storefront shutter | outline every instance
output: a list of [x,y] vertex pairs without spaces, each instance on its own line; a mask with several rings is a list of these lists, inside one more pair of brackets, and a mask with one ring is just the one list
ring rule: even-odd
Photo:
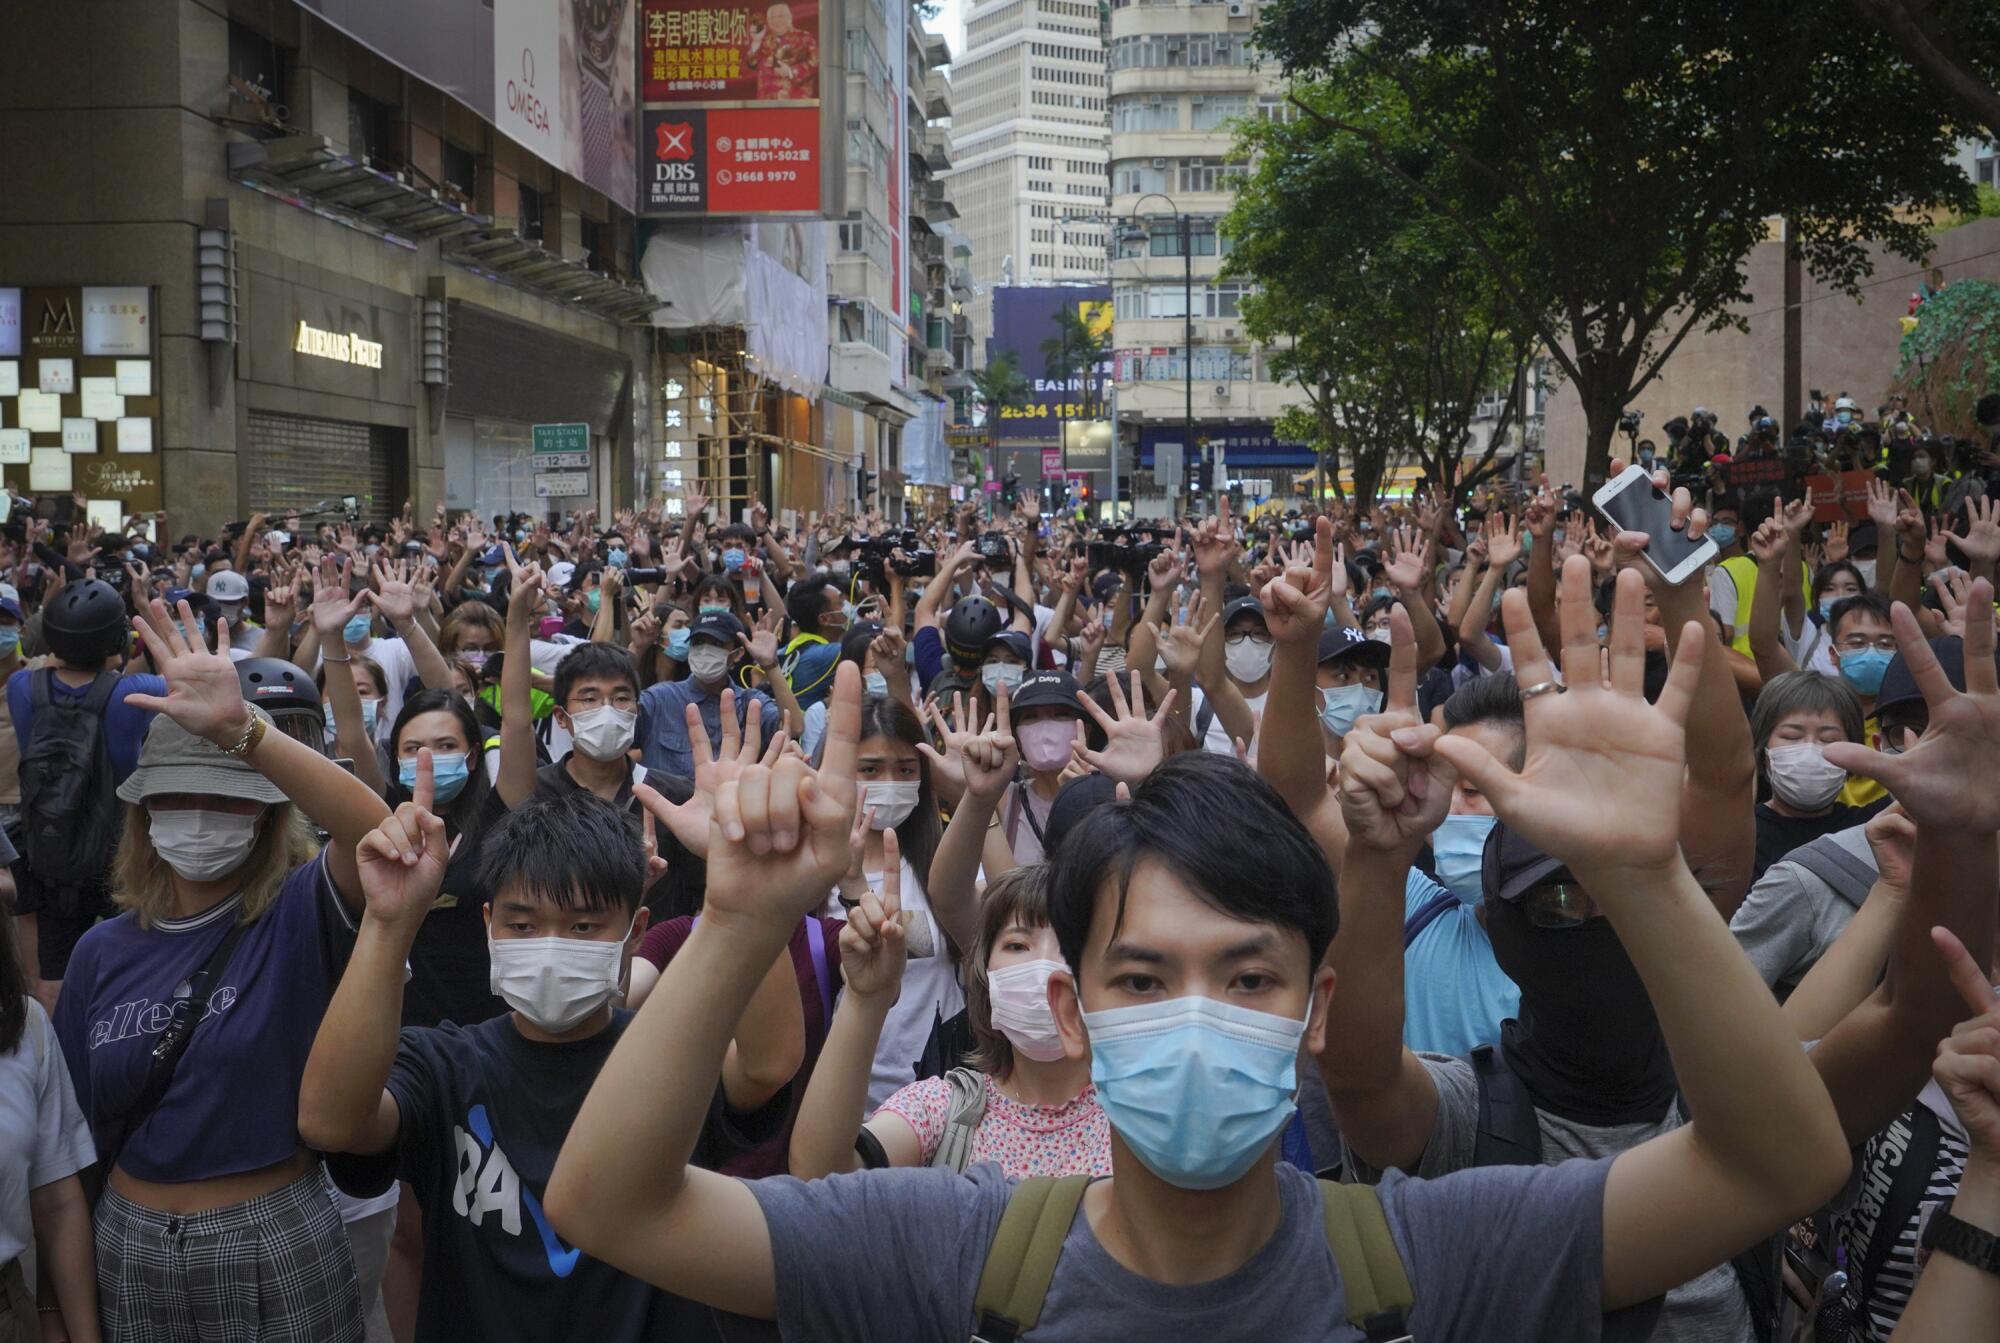
[[401,509],[402,499],[394,494],[403,437],[402,430],[341,421],[252,411],[249,417],[248,499],[250,511],[276,515],[294,507],[305,514],[337,507],[340,496],[357,495],[360,521],[384,524]]

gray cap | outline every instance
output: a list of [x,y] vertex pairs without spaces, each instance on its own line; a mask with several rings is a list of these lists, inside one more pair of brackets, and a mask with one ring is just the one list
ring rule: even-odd
[[[156,795],[183,794],[239,798],[275,805],[290,801],[286,794],[243,760],[225,755],[219,747],[194,735],[166,715],[155,715],[139,757],[137,769],[116,789],[119,799],[139,804]],[[261,714],[271,732],[269,716]]]

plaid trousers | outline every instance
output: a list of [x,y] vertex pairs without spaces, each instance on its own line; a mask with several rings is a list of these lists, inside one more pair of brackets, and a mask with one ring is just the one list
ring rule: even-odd
[[254,1199],[194,1214],[176,1215],[140,1207],[106,1188],[94,1213],[101,1330],[108,1343],[363,1343],[364,1328],[354,1260],[330,1191],[317,1167],[289,1185]]

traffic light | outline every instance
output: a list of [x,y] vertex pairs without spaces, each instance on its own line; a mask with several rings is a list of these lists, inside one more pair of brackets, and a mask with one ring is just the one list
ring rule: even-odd
[[862,468],[858,473],[857,482],[857,503],[865,503],[874,495],[876,475]]

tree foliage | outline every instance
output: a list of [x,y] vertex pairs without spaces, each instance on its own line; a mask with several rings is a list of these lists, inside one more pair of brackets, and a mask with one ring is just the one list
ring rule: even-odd
[[1896,43],[1905,59],[1922,75],[1925,93],[1945,97],[1960,115],[1969,134],[1974,126],[1984,126],[1986,137],[2000,144],[2000,6],[1989,0],[1850,0],[1854,8],[1869,18]]
[[[1853,293],[1869,272],[1871,242],[1915,262],[1927,252],[1926,212],[1967,206],[1971,186],[1949,161],[1953,130],[1891,43],[1848,5],[1816,0],[1276,0],[1265,7],[1257,41],[1293,75],[1324,91],[1307,115],[1380,166],[1413,209],[1450,226],[1491,277],[1511,324],[1536,338],[1577,389],[1589,427],[1586,478],[1601,480],[1618,416],[1691,330],[1731,323],[1730,309],[1747,301],[1746,259],[1782,217],[1790,246],[1820,282]],[[1412,147],[1420,152],[1421,173],[1403,161]]]
[[1921,306],[1916,326],[1901,340],[1901,363],[1891,390],[1905,394],[1913,411],[1935,432],[1971,435],[1978,429],[1974,405],[1984,395],[2000,388],[2000,286],[1978,280],[1962,280],[1948,285]]
[[968,375],[973,385],[974,400],[980,408],[990,450],[997,441],[999,421],[1005,410],[1025,404],[1030,392],[1029,383],[1020,370],[1013,351],[1005,351],[993,357],[984,368],[971,370]]
[[[1245,126],[1240,147],[1255,163],[1224,226],[1234,246],[1226,270],[1260,284],[1242,308],[1248,334],[1270,348],[1274,374],[1297,385],[1307,399],[1336,482],[1342,464],[1354,473],[1357,502],[1367,507],[1390,467],[1418,462],[1431,482],[1447,490],[1491,470],[1501,435],[1496,431],[1478,462],[1464,463],[1471,416],[1481,396],[1511,380],[1528,344],[1525,332],[1509,326],[1493,277],[1468,251],[1453,226],[1418,207],[1363,145],[1310,116],[1287,124],[1267,120]],[[1400,171],[1428,178],[1434,157],[1409,130],[1384,124],[1385,140]],[[1334,88],[1299,85],[1293,93],[1305,106],[1325,105],[1341,116],[1354,111]]]

